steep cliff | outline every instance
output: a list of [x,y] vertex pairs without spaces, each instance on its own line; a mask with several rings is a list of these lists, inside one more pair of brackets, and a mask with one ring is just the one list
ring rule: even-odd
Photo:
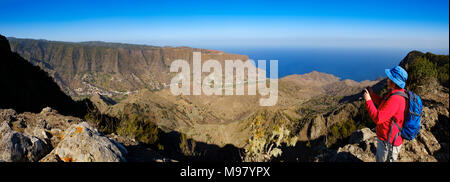
[[192,63],[193,56],[193,52],[202,52],[202,61],[213,59],[223,62],[225,60],[248,60],[247,56],[224,53],[220,51],[185,47],[161,47],[142,45],[98,42],[82,42],[78,43],[41,40],[9,38],[12,50],[49,73],[66,93],[74,97],[91,96],[97,92],[110,97],[129,95],[135,93],[140,89],[146,88],[152,90],[160,90],[167,87],[174,74],[169,71],[171,63],[175,60],[182,59]]

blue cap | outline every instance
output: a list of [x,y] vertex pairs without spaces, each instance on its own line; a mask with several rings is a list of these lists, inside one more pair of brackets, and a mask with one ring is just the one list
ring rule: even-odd
[[406,82],[408,75],[406,71],[401,67],[399,66],[395,66],[394,68],[390,69],[385,69],[385,72],[389,79],[395,83],[397,85],[402,88],[404,88],[406,84]]

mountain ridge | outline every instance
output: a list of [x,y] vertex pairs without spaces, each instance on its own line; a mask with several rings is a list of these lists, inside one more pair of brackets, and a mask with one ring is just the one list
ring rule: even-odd
[[129,44],[94,42],[76,43],[27,39],[18,39],[14,38],[10,40],[11,50],[18,53],[35,65],[39,66],[50,74],[63,89],[68,94],[75,97],[80,96],[90,96],[95,92],[100,92],[104,95],[112,96],[123,95],[129,95],[139,89],[146,88],[153,90],[159,90],[168,86],[174,74],[169,72],[169,67],[172,61],[179,59],[184,59],[192,63],[192,52],[197,51],[202,52],[202,61],[210,59],[215,59],[221,61],[228,59],[234,60],[236,59],[247,60],[247,56],[233,54],[229,54],[219,51],[195,48],[183,47],[163,47]]

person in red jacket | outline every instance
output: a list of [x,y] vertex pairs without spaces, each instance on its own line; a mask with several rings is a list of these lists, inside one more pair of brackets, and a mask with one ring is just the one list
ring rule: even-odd
[[[364,98],[367,103],[365,105],[370,116],[376,125],[377,143],[376,160],[377,162],[396,161],[403,142],[402,136],[394,137],[401,131],[398,127],[403,127],[404,119],[404,112],[406,105],[406,100],[403,96],[397,95],[391,95],[396,92],[405,92],[404,88],[407,77],[407,73],[401,66],[397,66],[391,69],[386,69],[385,72],[388,78],[387,81],[388,92],[381,97],[375,93],[373,91],[370,87],[364,90]],[[388,136],[394,120],[397,122],[398,126],[393,126],[392,129],[391,136]]]

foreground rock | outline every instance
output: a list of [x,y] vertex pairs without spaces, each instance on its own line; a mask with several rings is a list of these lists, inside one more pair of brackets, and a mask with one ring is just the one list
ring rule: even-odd
[[82,122],[84,120],[74,117],[61,115],[55,110],[48,107],[43,109],[40,113],[34,113],[26,112],[18,114],[14,110],[10,109],[0,109],[0,122],[7,122],[11,129],[17,132],[29,137],[33,136],[41,140],[45,143],[50,145],[52,148],[58,144],[61,139],[61,135],[65,129],[67,129],[70,125]]
[[119,143],[104,136],[86,122],[78,118],[74,117],[61,115],[55,110],[49,107],[45,107],[40,113],[32,113],[26,112],[18,114],[13,109],[0,109],[0,161],[11,162],[34,162],[38,161],[45,162],[57,162],[66,161],[64,162],[85,161],[118,162],[126,161],[127,150]]
[[360,161],[369,162],[374,162],[375,159],[377,140],[376,134],[368,128],[364,128],[356,131],[351,135],[349,139],[349,143],[343,147],[341,147],[337,150],[329,150],[325,149],[324,153],[317,156],[314,161],[319,162],[325,161],[334,162],[362,162]]
[[55,162],[60,160],[66,162],[126,162],[126,156],[128,152],[122,145],[117,142],[106,137],[101,135],[96,129],[91,126],[86,122],[83,122],[79,124],[75,124],[71,126],[63,133],[61,142],[52,150],[52,152],[41,160],[43,162]]
[[15,131],[11,129],[7,122],[0,122],[0,161],[11,162],[33,162],[37,161],[44,156],[50,151],[50,145],[36,137],[32,136],[26,136],[21,133]]

